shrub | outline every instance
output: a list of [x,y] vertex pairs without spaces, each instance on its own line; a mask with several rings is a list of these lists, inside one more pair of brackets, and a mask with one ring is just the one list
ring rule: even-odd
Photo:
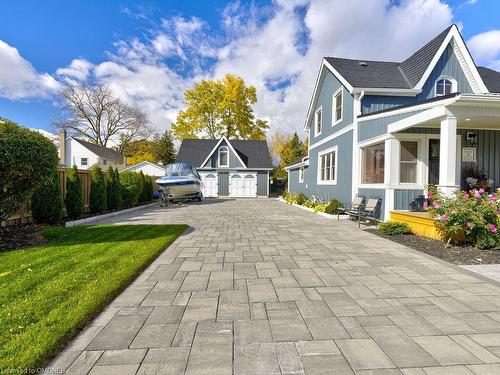
[[440,195],[436,189],[429,189],[428,197],[429,201],[429,212],[434,216],[436,226],[443,235],[445,240],[449,241],[453,240],[457,241],[463,233],[466,241],[481,249],[499,248],[500,244],[500,234],[497,230],[500,225],[500,221],[498,214],[500,211],[500,190],[493,194],[486,193],[484,189],[474,189],[467,192],[463,191],[458,191],[454,195],[449,197]]
[[323,204],[317,204],[313,207],[314,209],[315,214],[317,212],[322,212],[322,213],[326,212],[327,205]]
[[107,209],[110,210],[115,210],[120,208],[121,204],[121,197],[120,188],[119,175],[118,170],[115,170],[110,166],[107,173],[106,180],[106,187]]
[[307,198],[304,193],[300,193],[297,197],[295,203],[299,205],[304,205],[304,204],[307,200]]
[[148,201],[148,197],[146,176],[144,175],[142,171],[139,172],[139,173],[142,183],[142,189],[139,197],[139,201],[140,203],[144,203]]
[[89,198],[89,206],[90,212],[95,213],[102,213],[106,211],[107,202],[106,193],[106,183],[102,171],[100,167],[96,165],[92,170],[90,191]]
[[338,213],[338,209],[344,206],[342,206],[341,202],[335,199],[332,199],[326,207],[324,212],[332,215],[336,215]]
[[143,189],[143,181],[139,173],[134,172],[130,171],[125,171],[120,174],[121,197],[122,196],[123,207],[127,208],[132,206],[136,204],[139,200],[140,195]]
[[53,172],[42,181],[38,185],[33,192],[31,200],[31,208],[33,220],[37,223],[57,224],[61,219],[63,214],[63,210],[60,185],[58,170],[54,168]]
[[39,183],[49,177],[57,166],[59,160],[56,148],[52,142],[39,133],[22,127],[8,120],[0,118],[0,220],[5,220],[26,203]]
[[82,215],[84,210],[84,206],[82,194],[81,183],[76,165],[69,170],[66,181],[66,196],[64,201],[66,209],[66,214],[68,218],[73,219],[77,219]]
[[145,184],[143,188],[144,200],[144,202],[151,202],[153,199],[153,193],[154,191],[153,182],[151,178],[151,177],[146,175],[145,178]]
[[380,223],[378,227],[382,232],[383,233],[387,235],[407,235],[412,234],[411,228],[406,223],[390,221],[388,222],[384,222]]

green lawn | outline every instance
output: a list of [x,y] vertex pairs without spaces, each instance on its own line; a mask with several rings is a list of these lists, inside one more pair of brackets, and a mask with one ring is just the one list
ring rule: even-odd
[[0,253],[0,370],[19,368],[36,368],[44,365],[63,348],[68,341],[95,316],[176,238],[186,229],[185,225],[108,225],[48,229],[43,234],[51,239],[48,244],[9,252]]

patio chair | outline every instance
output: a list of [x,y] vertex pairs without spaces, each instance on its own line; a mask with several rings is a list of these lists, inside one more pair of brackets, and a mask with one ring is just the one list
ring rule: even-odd
[[337,219],[340,220],[340,214],[357,215],[359,216],[359,213],[363,207],[365,201],[365,197],[362,195],[356,195],[353,200],[353,201],[348,207],[338,208],[337,213]]
[[380,197],[370,197],[365,207],[359,211],[358,216],[358,227],[360,227],[361,222],[361,218],[363,218],[373,220],[378,220],[377,216],[379,213],[382,200]]

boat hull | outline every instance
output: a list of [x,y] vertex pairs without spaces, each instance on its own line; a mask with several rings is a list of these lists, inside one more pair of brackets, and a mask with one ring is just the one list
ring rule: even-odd
[[167,194],[170,199],[175,199],[192,198],[200,196],[202,187],[201,182],[196,180],[187,180],[163,181],[157,180],[157,183],[161,190],[162,190]]

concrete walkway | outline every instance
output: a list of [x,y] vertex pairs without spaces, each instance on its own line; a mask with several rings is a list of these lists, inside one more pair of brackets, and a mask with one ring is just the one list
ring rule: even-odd
[[85,330],[67,348],[51,365],[59,371],[66,369],[72,374],[252,374],[388,374],[425,375],[500,374],[500,286],[492,281],[360,230],[351,222],[329,220],[274,200],[257,199],[229,201],[216,200],[164,209],[154,208],[112,218],[107,222],[138,223],[187,223],[192,227],[170,247]]

